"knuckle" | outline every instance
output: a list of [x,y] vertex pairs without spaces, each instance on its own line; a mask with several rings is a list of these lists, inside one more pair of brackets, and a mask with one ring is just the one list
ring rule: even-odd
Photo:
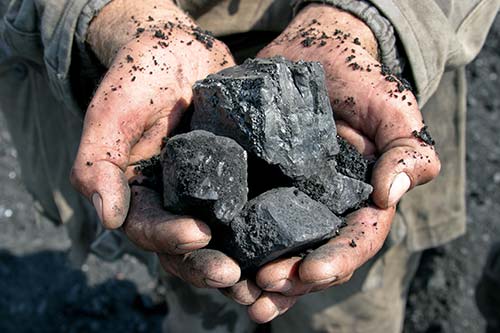
[[343,284],[348,282],[352,279],[354,272],[350,272],[349,274],[337,282],[336,284]]
[[145,249],[150,250],[152,246],[147,246],[150,244],[145,241],[144,231],[142,224],[137,221],[134,216],[129,214],[123,225],[123,229],[128,238],[133,242],[139,246]]
[[441,162],[439,158],[436,153],[435,163],[434,161],[434,166],[432,174],[433,178],[437,177],[439,174],[441,170]]

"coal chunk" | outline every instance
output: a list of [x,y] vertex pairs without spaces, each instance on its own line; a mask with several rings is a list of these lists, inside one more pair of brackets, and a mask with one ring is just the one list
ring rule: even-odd
[[329,208],[335,214],[340,215],[360,207],[364,204],[369,197],[373,189],[371,185],[357,179],[351,178],[337,172],[333,166],[333,162],[321,169],[317,170],[317,173],[307,178],[296,178],[293,184],[311,197],[311,198],[320,202]]
[[143,186],[148,187],[155,190],[160,193],[164,192],[163,191],[162,174],[162,168],[161,164],[160,155],[156,155],[151,158],[146,160],[142,160],[136,163],[136,166],[134,167],[134,171],[136,174],[140,174],[145,177],[139,182],[134,180],[133,184],[137,184]]
[[272,165],[277,165],[287,177],[306,177],[311,175],[321,162],[331,158],[340,151],[336,139],[336,129],[325,83],[324,71],[320,63],[299,61],[295,63],[288,61],[281,57],[268,59],[251,59],[239,66],[231,67],[198,82],[193,86],[195,110],[191,122],[192,129],[201,129],[232,138],[248,151]]
[[315,201],[305,194],[297,189],[293,188],[277,188],[264,193],[248,202],[241,214],[230,224],[231,232],[229,246],[225,251],[238,261],[243,271],[251,271],[285,254],[293,254],[314,246],[334,236],[343,223],[341,219],[336,216],[325,206]]
[[370,182],[371,171],[369,167],[370,165],[369,161],[362,156],[356,149],[355,147],[339,136],[337,136],[337,140],[340,148],[340,152],[335,156],[336,166],[336,170],[340,173],[351,178],[352,178],[366,182]]
[[211,221],[220,221],[227,224],[234,219],[240,212],[247,200],[248,187],[247,180],[247,154],[235,141],[229,138],[217,136],[211,133],[199,130],[177,135],[167,141],[162,151],[161,157],[163,170],[163,183],[164,205],[166,209],[174,213],[193,215]]

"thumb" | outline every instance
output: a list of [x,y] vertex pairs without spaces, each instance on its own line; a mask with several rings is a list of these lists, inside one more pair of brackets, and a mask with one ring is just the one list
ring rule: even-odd
[[441,165],[437,154],[433,146],[423,142],[417,138],[402,138],[391,143],[384,151],[378,160],[374,168],[372,178],[372,183],[374,190],[372,197],[377,206],[383,208],[387,208],[395,205],[407,191],[418,185],[424,184],[432,180],[439,174]]
[[110,113],[104,111],[98,115],[89,108],[86,117],[80,147],[71,174],[71,181],[74,187],[92,202],[104,227],[113,229],[120,227],[123,223],[128,211],[130,199],[130,191],[125,171],[128,164],[131,144],[135,139],[119,128],[119,123],[111,120]]
[[123,223],[126,217],[129,207],[130,197],[130,191],[126,176],[120,168],[109,161],[103,160],[99,160],[88,165],[84,162],[84,167],[79,166],[83,163],[76,161],[71,174],[71,180],[73,185],[86,197],[91,201],[104,227],[111,229],[119,228]]
[[147,123],[150,112],[148,103],[144,103],[142,96],[151,93],[136,88],[132,89],[124,84],[123,89],[115,89],[119,81],[120,72],[115,71],[108,74],[98,89],[86,114],[79,149],[72,170],[70,180],[76,189],[92,202],[102,223],[105,228],[119,228],[123,223],[128,211],[130,199],[130,190],[125,172],[130,162],[130,156],[132,149],[139,141],[145,130],[149,130]]

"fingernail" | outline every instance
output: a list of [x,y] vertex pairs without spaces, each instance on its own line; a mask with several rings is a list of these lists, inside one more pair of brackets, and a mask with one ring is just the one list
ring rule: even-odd
[[290,290],[293,286],[292,282],[288,279],[285,278],[269,284],[264,288],[264,289],[268,291],[279,292],[286,292]]
[[95,192],[92,196],[91,199],[95,209],[102,224],[103,220],[103,204],[102,199],[99,193]]
[[209,243],[209,240],[205,240],[207,241],[202,241],[187,243],[180,244],[176,245],[176,248],[183,251],[190,251],[195,250],[201,248],[205,246]]
[[206,285],[213,288],[226,288],[228,287],[227,283],[223,283],[215,280],[213,280],[209,278],[205,278],[204,280]]
[[279,316],[280,312],[276,307],[275,313],[274,311],[273,315],[271,315],[271,317],[267,320],[268,322],[274,319],[278,316]]
[[408,190],[411,185],[411,181],[409,177],[405,172],[400,172],[394,179],[389,191],[388,206],[391,207],[395,205]]
[[333,277],[328,278],[321,280],[316,280],[306,283],[309,285],[314,286],[321,285],[325,285],[331,283],[332,283],[337,280],[337,276],[335,276]]

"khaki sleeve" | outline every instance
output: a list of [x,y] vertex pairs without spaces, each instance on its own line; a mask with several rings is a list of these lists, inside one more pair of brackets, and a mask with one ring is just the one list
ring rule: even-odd
[[55,97],[66,104],[69,108],[77,109],[71,88],[70,75],[70,67],[76,51],[79,56],[84,56],[85,50],[84,44],[86,31],[90,21],[110,0],[0,0],[2,12],[0,18],[0,40],[4,47],[10,55],[30,60],[45,67],[49,78],[49,83]]
[[423,106],[436,90],[443,74],[446,69],[463,66],[472,61],[484,44],[488,31],[498,11],[500,0],[377,0],[370,0],[373,5],[390,20],[405,51],[407,59],[412,71],[417,91],[418,99]]

